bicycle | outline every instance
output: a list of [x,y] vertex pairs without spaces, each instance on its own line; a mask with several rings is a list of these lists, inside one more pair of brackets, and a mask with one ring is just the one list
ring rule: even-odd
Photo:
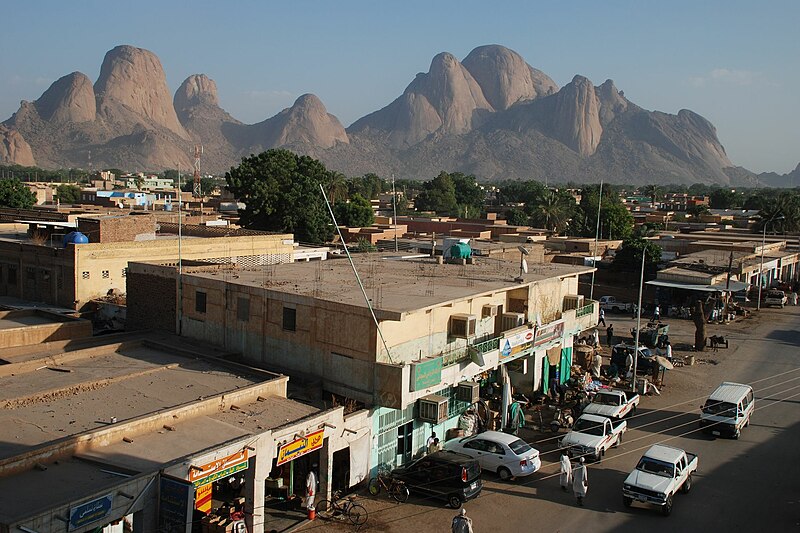
[[368,487],[369,493],[374,496],[378,495],[382,489],[387,491],[391,497],[401,504],[408,500],[410,492],[408,488],[403,481],[398,480],[392,477],[389,472],[378,472],[378,476],[370,479]]
[[315,507],[322,517],[329,517],[333,518],[340,517],[345,517],[356,526],[362,526],[367,520],[368,514],[365,508],[354,501],[354,497],[350,496],[342,501],[341,491],[335,491],[332,496],[332,500],[323,500],[317,503]]

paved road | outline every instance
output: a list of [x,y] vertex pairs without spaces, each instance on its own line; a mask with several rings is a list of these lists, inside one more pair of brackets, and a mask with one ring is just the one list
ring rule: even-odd
[[[644,398],[621,447],[610,451],[602,463],[589,468],[589,493],[583,508],[576,507],[573,498],[559,489],[554,441],[533,444],[543,452],[543,470],[522,481],[504,483],[487,473],[481,497],[465,505],[476,532],[563,531],[622,532],[699,531],[800,531],[800,327],[800,307],[761,310],[761,316],[718,329],[731,339],[730,348],[697,355],[707,362],[668,373],[662,396]],[[641,506],[626,509],[621,502],[621,484],[644,450],[656,442],[663,442],[700,454],[700,467],[690,494],[676,496],[672,515],[664,518],[656,508]],[[724,380],[752,383],[756,391],[756,410],[751,423],[739,440],[713,439],[697,432],[698,408],[710,391]],[[447,531],[455,512],[440,503],[412,499],[405,505],[390,504],[386,499],[365,500],[371,518],[363,531],[420,532]],[[672,342],[691,341],[690,325],[685,321],[671,332]],[[348,530],[341,526],[316,522],[302,530]],[[625,331],[631,320],[612,317],[616,331]]]

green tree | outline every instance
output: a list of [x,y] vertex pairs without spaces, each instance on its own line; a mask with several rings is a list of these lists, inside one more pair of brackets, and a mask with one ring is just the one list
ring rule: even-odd
[[343,201],[347,199],[348,193],[348,188],[347,179],[345,175],[339,172],[333,171],[329,173],[329,179],[326,185],[326,192],[329,200],[332,205],[336,205],[336,202],[340,200]]
[[522,210],[517,208],[507,209],[504,216],[508,224],[514,226],[527,226],[529,222],[529,216]]
[[755,228],[759,231],[763,231],[765,224],[768,233],[788,233],[800,231],[800,196],[794,191],[780,193],[777,198],[770,202],[759,213],[759,221]]
[[290,151],[281,149],[273,149],[242,159],[241,164],[225,174],[229,190],[247,206],[240,212],[240,221],[245,227],[271,231],[292,232],[299,241],[318,244],[330,241],[334,231],[320,188],[329,182],[328,171],[322,163],[308,156],[300,156]]
[[[217,183],[213,178],[205,177],[201,177],[200,186],[202,196],[209,196],[214,193],[217,187]],[[183,192],[194,192],[194,182],[192,176],[188,176],[188,179],[182,183],[181,188]]]
[[642,254],[645,253],[645,270],[652,276],[657,269],[657,266],[661,259],[662,248],[653,241],[638,237],[624,240],[621,248],[616,252],[613,263],[613,267],[615,270],[631,272],[637,272],[641,269]]
[[12,178],[7,179],[0,179],[0,206],[18,209],[26,209],[32,207],[36,202],[36,195],[18,179]]
[[729,209],[741,207],[742,203],[742,197],[741,193],[738,193],[729,189],[721,188],[715,188],[710,193],[710,207],[713,209]]
[[362,176],[351,179],[347,181],[348,193],[350,197],[355,194],[359,194],[366,199],[376,199],[379,194],[391,188],[390,184],[374,173],[367,173]]
[[698,217],[704,214],[711,213],[708,207],[704,205],[693,205],[688,207],[686,212],[693,217]]
[[533,202],[544,193],[546,189],[542,183],[530,180],[531,181],[509,181],[499,184],[501,204],[510,203],[522,203],[527,204]]
[[449,174],[442,171],[439,175],[429,182],[424,183],[424,188],[415,199],[415,206],[418,210],[429,211],[433,211],[439,214],[451,214],[456,212],[457,208],[457,203],[455,191],[455,186],[452,179]]
[[471,175],[465,175],[458,172],[449,174],[454,186],[456,202],[459,207],[459,213],[463,213],[465,217],[474,217],[480,214],[483,207],[485,196],[484,190],[478,185],[475,176]]
[[[602,203],[600,211],[600,237],[605,238],[626,239],[632,234],[633,226],[633,217],[623,204],[618,191],[614,186],[604,185]],[[599,198],[599,186],[592,185],[582,188],[581,201],[578,209],[573,218],[573,226],[579,235],[587,237],[594,237],[597,229],[597,214]]]
[[80,199],[80,194],[81,190],[79,186],[64,184],[58,186],[56,190],[56,194],[58,199],[60,203],[69,204],[73,204],[77,203]]
[[377,247],[369,242],[366,238],[360,238],[354,251],[361,253],[366,253],[373,252],[377,251]]
[[661,195],[661,189],[658,185],[652,184],[644,186],[641,190],[641,193],[645,195],[651,199],[651,203],[655,204],[658,199]]
[[334,206],[334,210],[338,224],[350,227],[364,227],[371,226],[374,222],[374,213],[370,201],[356,193],[348,202],[340,202]]
[[[178,178],[178,173],[177,169],[167,169],[162,172],[161,176],[166,179],[170,179],[177,184]],[[182,180],[186,180],[186,176],[182,176]],[[188,178],[191,179],[191,176]]]
[[531,222],[535,227],[540,227],[560,233],[564,231],[575,212],[575,203],[573,197],[567,193],[563,192],[544,189],[533,201],[526,204],[526,211],[531,215]]

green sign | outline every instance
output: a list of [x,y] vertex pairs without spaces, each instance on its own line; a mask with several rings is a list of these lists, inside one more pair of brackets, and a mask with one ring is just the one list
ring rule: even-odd
[[412,379],[413,391],[417,391],[435,386],[441,382],[442,366],[442,357],[438,357],[425,361],[417,362],[412,364]]
[[222,470],[220,470],[202,479],[192,482],[195,487],[213,482],[219,479],[227,477],[237,472],[244,470],[248,468],[248,461],[246,460],[242,462],[231,466]]

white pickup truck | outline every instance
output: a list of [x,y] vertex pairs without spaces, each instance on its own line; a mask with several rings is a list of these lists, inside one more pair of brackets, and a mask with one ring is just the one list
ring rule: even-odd
[[697,455],[688,453],[681,449],[658,444],[652,446],[642,457],[636,467],[625,480],[623,486],[623,502],[626,507],[630,507],[634,501],[661,506],[662,513],[666,516],[672,512],[673,498],[679,489],[684,493],[688,493],[692,486],[692,474],[697,470],[698,462]]
[[629,312],[633,310],[634,304],[630,303],[626,303],[619,301],[613,296],[602,296],[599,300],[599,304],[601,309],[605,311],[609,311],[618,313],[625,312]]
[[584,408],[583,413],[593,414],[616,419],[620,419],[635,411],[641,399],[638,393],[620,390],[608,390],[599,392],[593,398],[591,403]]
[[578,418],[570,432],[562,438],[559,444],[561,448],[566,448],[572,457],[585,457],[600,461],[609,448],[618,446],[622,441],[622,437],[627,428],[627,423],[621,420],[616,422],[606,417],[587,414],[583,414]]

